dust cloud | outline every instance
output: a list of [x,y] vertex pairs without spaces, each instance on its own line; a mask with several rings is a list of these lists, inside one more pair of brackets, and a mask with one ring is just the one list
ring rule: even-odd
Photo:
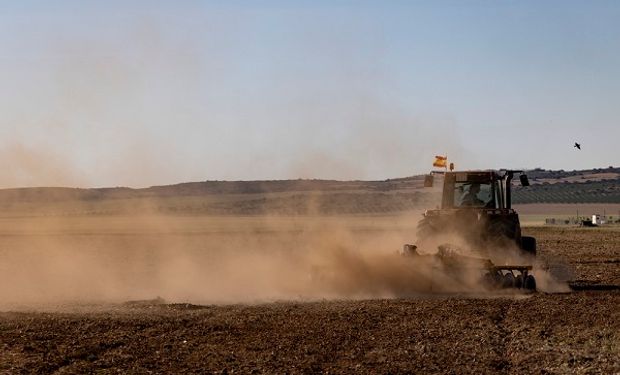
[[[3,219],[4,228],[0,242],[0,282],[7,287],[1,289],[0,300],[4,304],[20,304],[70,302],[113,302],[160,297],[173,302],[218,303],[251,302],[281,299],[301,299],[394,296],[402,286],[390,281],[397,265],[386,263],[407,235],[401,230],[365,233],[373,224],[373,219],[305,218],[226,218],[150,217],[99,217]],[[331,281],[323,277],[334,270],[339,276]]]
[[[72,303],[114,303],[161,298],[168,302],[209,304],[266,302],[280,300],[348,299],[409,297],[427,293],[477,291],[483,293],[479,270],[475,268],[456,277],[431,255],[409,257],[397,254],[404,244],[415,242],[415,227],[420,213],[411,213],[401,216],[264,217],[148,216],[101,216],[0,218],[0,308],[27,305],[48,305]],[[551,277],[542,276],[546,270],[534,271],[543,290],[557,288]]]
[[39,185],[43,183],[49,186],[78,186],[85,182],[72,166],[70,168],[71,163],[63,156],[46,147],[25,145],[17,140],[8,144],[0,145],[0,175],[2,182],[2,186],[32,186]]

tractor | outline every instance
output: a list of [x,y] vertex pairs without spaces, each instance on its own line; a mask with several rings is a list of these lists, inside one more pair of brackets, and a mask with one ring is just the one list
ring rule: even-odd
[[[511,207],[511,190],[513,177],[518,174],[521,186],[529,186],[528,178],[522,171],[511,170],[498,171],[467,171],[433,172],[425,177],[424,187],[433,187],[436,175],[443,176],[442,198],[440,208],[427,210],[418,224],[416,245],[405,245],[403,251],[409,255],[419,255],[418,248],[425,253],[439,244],[439,251],[433,254],[445,265],[448,261],[455,264],[453,256],[449,260],[441,249],[447,245],[437,242],[456,238],[465,243],[467,248],[475,251],[468,254],[469,259],[478,259],[484,272],[484,280],[489,281],[495,286],[525,288],[531,290],[536,290],[534,276],[529,272],[533,268],[529,265],[507,265],[497,266],[489,259],[497,259],[500,252],[511,251],[518,254],[517,258],[523,261],[531,262],[536,254],[536,241],[534,237],[522,236],[518,214]],[[465,259],[460,256],[457,260]]]
[[[505,171],[479,171],[447,172],[443,173],[443,183],[441,208],[426,211],[423,218],[419,223],[417,235],[419,243],[428,239],[444,233],[452,232],[460,235],[472,246],[486,249],[506,244],[513,243],[526,255],[536,256],[536,241],[534,237],[522,236],[518,214],[511,208],[511,187],[513,178],[518,172],[522,186],[530,186],[526,175],[522,171],[508,170]],[[431,187],[436,173],[425,177],[425,187]]]

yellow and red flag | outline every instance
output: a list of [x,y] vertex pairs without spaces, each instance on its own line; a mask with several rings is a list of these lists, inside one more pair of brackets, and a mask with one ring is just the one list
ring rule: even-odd
[[446,168],[447,166],[447,157],[445,156],[435,156],[435,160],[433,164],[434,167]]

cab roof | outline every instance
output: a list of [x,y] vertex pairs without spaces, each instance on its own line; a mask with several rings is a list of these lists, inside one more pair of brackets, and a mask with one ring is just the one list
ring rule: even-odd
[[446,175],[451,175],[455,176],[455,182],[489,182],[495,180],[501,179],[503,175],[500,175],[498,171],[490,170],[485,171],[460,171],[446,172]]

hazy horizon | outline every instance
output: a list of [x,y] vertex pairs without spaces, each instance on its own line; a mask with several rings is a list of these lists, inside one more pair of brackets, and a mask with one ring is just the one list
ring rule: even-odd
[[[619,166],[620,110],[620,4],[612,1],[546,1],[494,2],[480,1],[358,2],[346,1],[252,2],[142,1],[93,3],[25,1],[3,5],[0,15],[0,79],[0,187],[53,186],[90,187],[140,187],[209,180],[339,179],[380,180],[428,173],[435,154],[447,154],[459,169],[528,168],[575,170]],[[582,143],[582,151],[572,148],[575,141]]]

